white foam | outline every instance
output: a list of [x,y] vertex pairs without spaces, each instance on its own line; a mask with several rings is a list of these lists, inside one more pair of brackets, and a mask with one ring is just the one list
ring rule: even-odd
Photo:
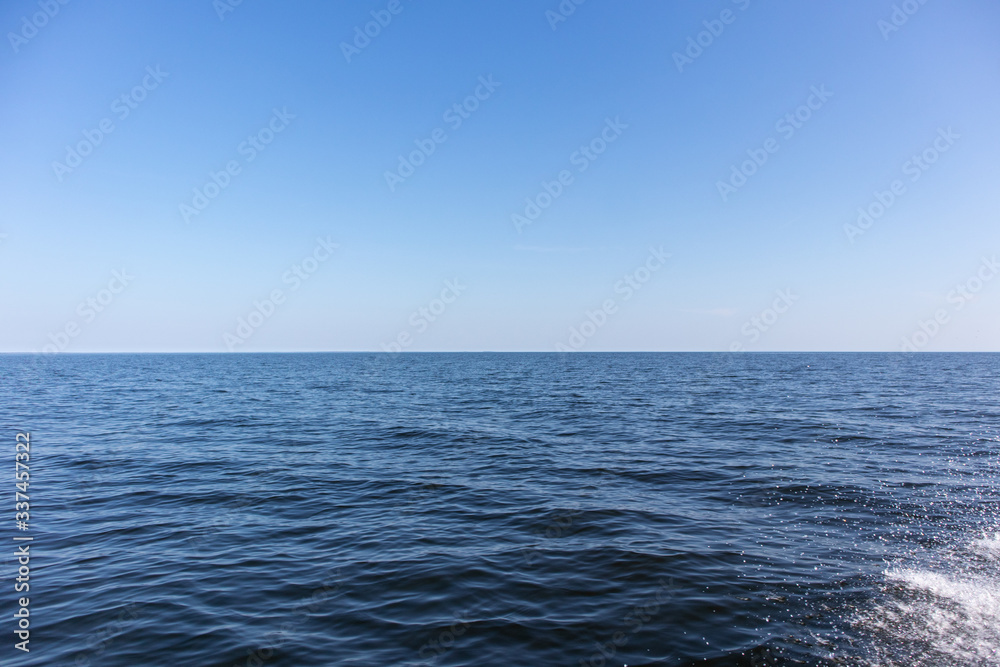
[[[896,566],[885,571],[885,578],[916,594],[901,598],[894,596],[882,601],[863,621],[868,628],[884,638],[888,638],[896,650],[876,650],[883,658],[874,664],[890,665],[923,664],[974,665],[1000,664],[1000,588],[996,579],[985,573],[950,572],[944,573],[925,568]],[[899,655],[899,651],[908,652],[907,646],[921,646],[929,646],[937,658],[923,654],[922,650],[908,657]]]
[[969,616],[981,617],[985,620],[995,620],[1000,618],[1000,590],[996,582],[983,578],[958,579],[927,570],[894,568],[885,572],[889,580],[900,581],[912,588],[929,592],[938,597],[954,602]]
[[981,538],[973,541],[971,547],[979,554],[994,558],[1000,558],[1000,533],[993,533],[992,536],[988,534]]

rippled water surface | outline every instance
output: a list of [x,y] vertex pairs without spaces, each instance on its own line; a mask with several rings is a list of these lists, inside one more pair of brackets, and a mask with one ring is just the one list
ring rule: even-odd
[[[292,355],[130,355],[0,356],[0,417],[12,469],[16,431],[31,432],[31,653],[14,651],[11,621],[0,662],[21,665],[478,665],[1000,665],[1000,408],[1000,355],[804,354],[296,354]],[[15,558],[7,549],[5,609],[14,610]]]

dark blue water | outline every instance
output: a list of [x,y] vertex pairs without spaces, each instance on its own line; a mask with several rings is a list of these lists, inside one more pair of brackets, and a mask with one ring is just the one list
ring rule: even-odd
[[[13,469],[15,432],[31,432],[31,653],[14,650],[14,547],[5,550],[3,665],[478,665],[984,665],[1000,663],[1000,407],[1000,355],[808,354],[306,354],[298,355],[134,355],[0,356],[1,466]],[[11,503],[5,540],[17,535]]]

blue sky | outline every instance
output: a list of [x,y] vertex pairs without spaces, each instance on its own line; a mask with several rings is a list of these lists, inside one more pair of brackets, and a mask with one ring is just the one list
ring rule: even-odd
[[[103,2],[9,1],[0,6],[0,119],[0,318],[0,352],[397,350],[902,350],[1000,350],[1000,283],[993,257],[1000,254],[1000,39],[1000,6],[986,0],[771,2],[562,2],[551,0],[293,2],[241,1]],[[412,175],[386,180],[422,144]],[[514,224],[540,196],[546,206],[529,224]],[[857,225],[859,207],[880,213],[864,229]],[[70,170],[75,148],[88,153]]]

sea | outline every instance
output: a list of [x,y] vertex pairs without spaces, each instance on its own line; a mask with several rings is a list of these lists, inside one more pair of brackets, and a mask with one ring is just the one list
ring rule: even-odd
[[[982,666],[1000,663],[1000,354],[870,353],[307,353],[299,354],[85,354],[0,356],[0,467],[7,468],[1,665],[228,667],[293,666],[710,666],[831,665]],[[30,472],[23,525],[15,522],[15,473]]]

